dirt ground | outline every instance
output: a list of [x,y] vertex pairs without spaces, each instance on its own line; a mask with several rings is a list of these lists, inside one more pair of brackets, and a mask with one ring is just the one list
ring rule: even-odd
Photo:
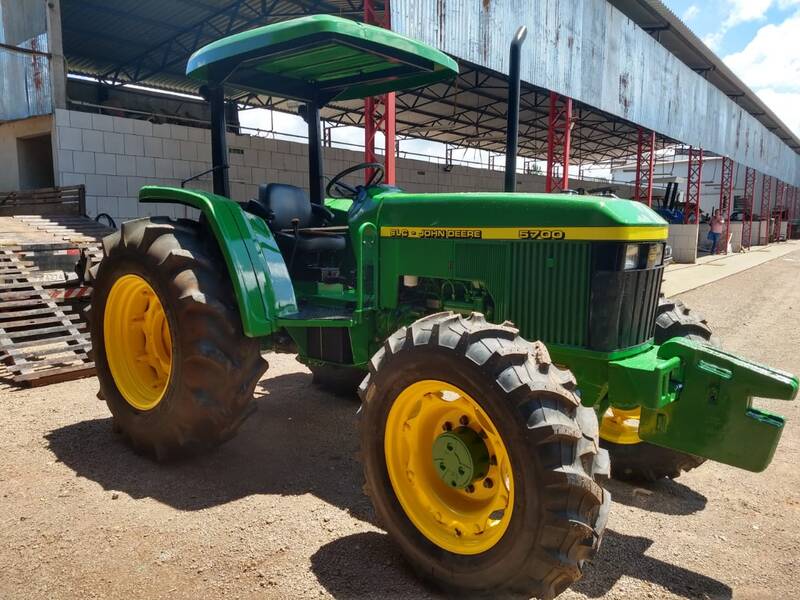
[[[257,389],[257,409],[236,438],[208,457],[160,466],[135,455],[113,434],[106,406],[96,399],[95,378],[37,389],[0,391],[0,598],[295,598],[334,597],[427,598],[436,596],[410,573],[391,541],[374,523],[370,505],[361,494],[362,475],[356,459],[355,402],[321,392],[310,385],[310,374],[292,356],[269,356],[271,367]],[[764,474],[753,474],[711,463],[678,479],[640,488],[611,481],[614,504],[602,550],[583,578],[561,598],[796,598],[800,549],[800,404],[764,400],[760,404],[790,417],[773,465]],[[796,373],[800,372],[800,331],[797,320],[800,303],[800,251],[682,296],[689,305],[704,312],[728,350]]]

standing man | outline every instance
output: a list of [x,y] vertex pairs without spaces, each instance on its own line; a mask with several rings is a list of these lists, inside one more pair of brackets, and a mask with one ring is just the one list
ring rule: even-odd
[[719,209],[714,209],[711,220],[710,225],[709,237],[712,242],[711,254],[713,255],[717,253],[719,240],[723,231],[724,219],[720,216]]

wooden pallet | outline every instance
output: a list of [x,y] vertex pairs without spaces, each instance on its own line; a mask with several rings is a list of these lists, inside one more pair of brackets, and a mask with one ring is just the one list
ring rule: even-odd
[[17,384],[36,386],[94,375],[94,365],[89,356],[91,343],[85,324],[78,322],[79,315],[71,312],[71,307],[59,305],[43,287],[44,280],[39,269],[10,250],[0,250],[0,359],[4,364],[10,380]]
[[0,192],[0,215],[31,214],[46,214],[81,215],[85,214],[85,189],[83,185],[6,192]]
[[98,245],[102,242],[102,238],[116,230],[87,217],[75,215],[14,215],[14,220],[24,223],[29,227],[49,234],[63,241],[81,245],[86,244]]
[[0,217],[0,246],[12,250],[46,268],[55,268],[69,266],[70,271],[75,264],[79,263],[84,277],[88,277],[89,269],[100,262],[103,256],[102,239],[116,230],[86,217],[70,215],[16,215],[11,218]]

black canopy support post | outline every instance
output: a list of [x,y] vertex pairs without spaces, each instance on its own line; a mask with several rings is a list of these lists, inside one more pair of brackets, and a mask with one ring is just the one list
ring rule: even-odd
[[211,118],[211,137],[213,181],[213,193],[230,198],[230,191],[228,167],[228,156],[226,134],[226,127],[224,90],[222,86],[208,88],[208,100],[210,104]]
[[509,62],[509,78],[507,122],[506,164],[505,171],[505,183],[504,188],[505,192],[516,192],[516,169],[518,144],[520,101],[521,57],[521,49],[527,35],[527,30],[526,26],[520,26],[516,33],[510,47]]
[[309,180],[309,194],[311,202],[320,205],[324,205],[323,190],[323,180],[322,138],[321,133],[320,110],[319,105],[315,102],[310,102],[305,106],[304,117],[308,125]]

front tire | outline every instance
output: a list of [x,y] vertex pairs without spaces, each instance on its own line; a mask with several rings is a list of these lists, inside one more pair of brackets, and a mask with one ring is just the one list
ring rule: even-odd
[[[604,416],[600,429],[601,445],[608,450],[611,460],[612,474],[615,479],[654,482],[665,477],[673,479],[703,464],[705,458],[643,442],[637,436],[639,411],[615,411],[612,407]],[[690,309],[683,302],[660,297],[657,312],[654,340],[656,344],[662,344],[672,338],[679,337],[711,344],[715,346],[719,345],[705,319]]]
[[[392,335],[370,361],[370,373],[358,390],[362,398],[361,444],[366,486],[378,518],[420,575],[452,593],[497,595],[513,592],[551,599],[581,577],[584,564],[598,551],[607,518],[611,495],[600,486],[610,473],[607,453],[599,448],[597,420],[593,409],[581,407],[572,373],[554,366],[543,343],[523,340],[512,326],[488,324],[479,313],[466,318],[449,312],[426,317]],[[463,450],[457,469],[450,467],[446,453]],[[458,450],[443,446],[454,440]]]
[[95,271],[91,325],[94,354],[100,390],[114,418],[114,427],[139,451],[162,459],[204,451],[231,438],[247,415],[254,388],[267,366],[260,354],[258,341],[244,336],[226,266],[212,235],[194,221],[151,218],[123,223],[122,230],[103,239],[104,258]]

